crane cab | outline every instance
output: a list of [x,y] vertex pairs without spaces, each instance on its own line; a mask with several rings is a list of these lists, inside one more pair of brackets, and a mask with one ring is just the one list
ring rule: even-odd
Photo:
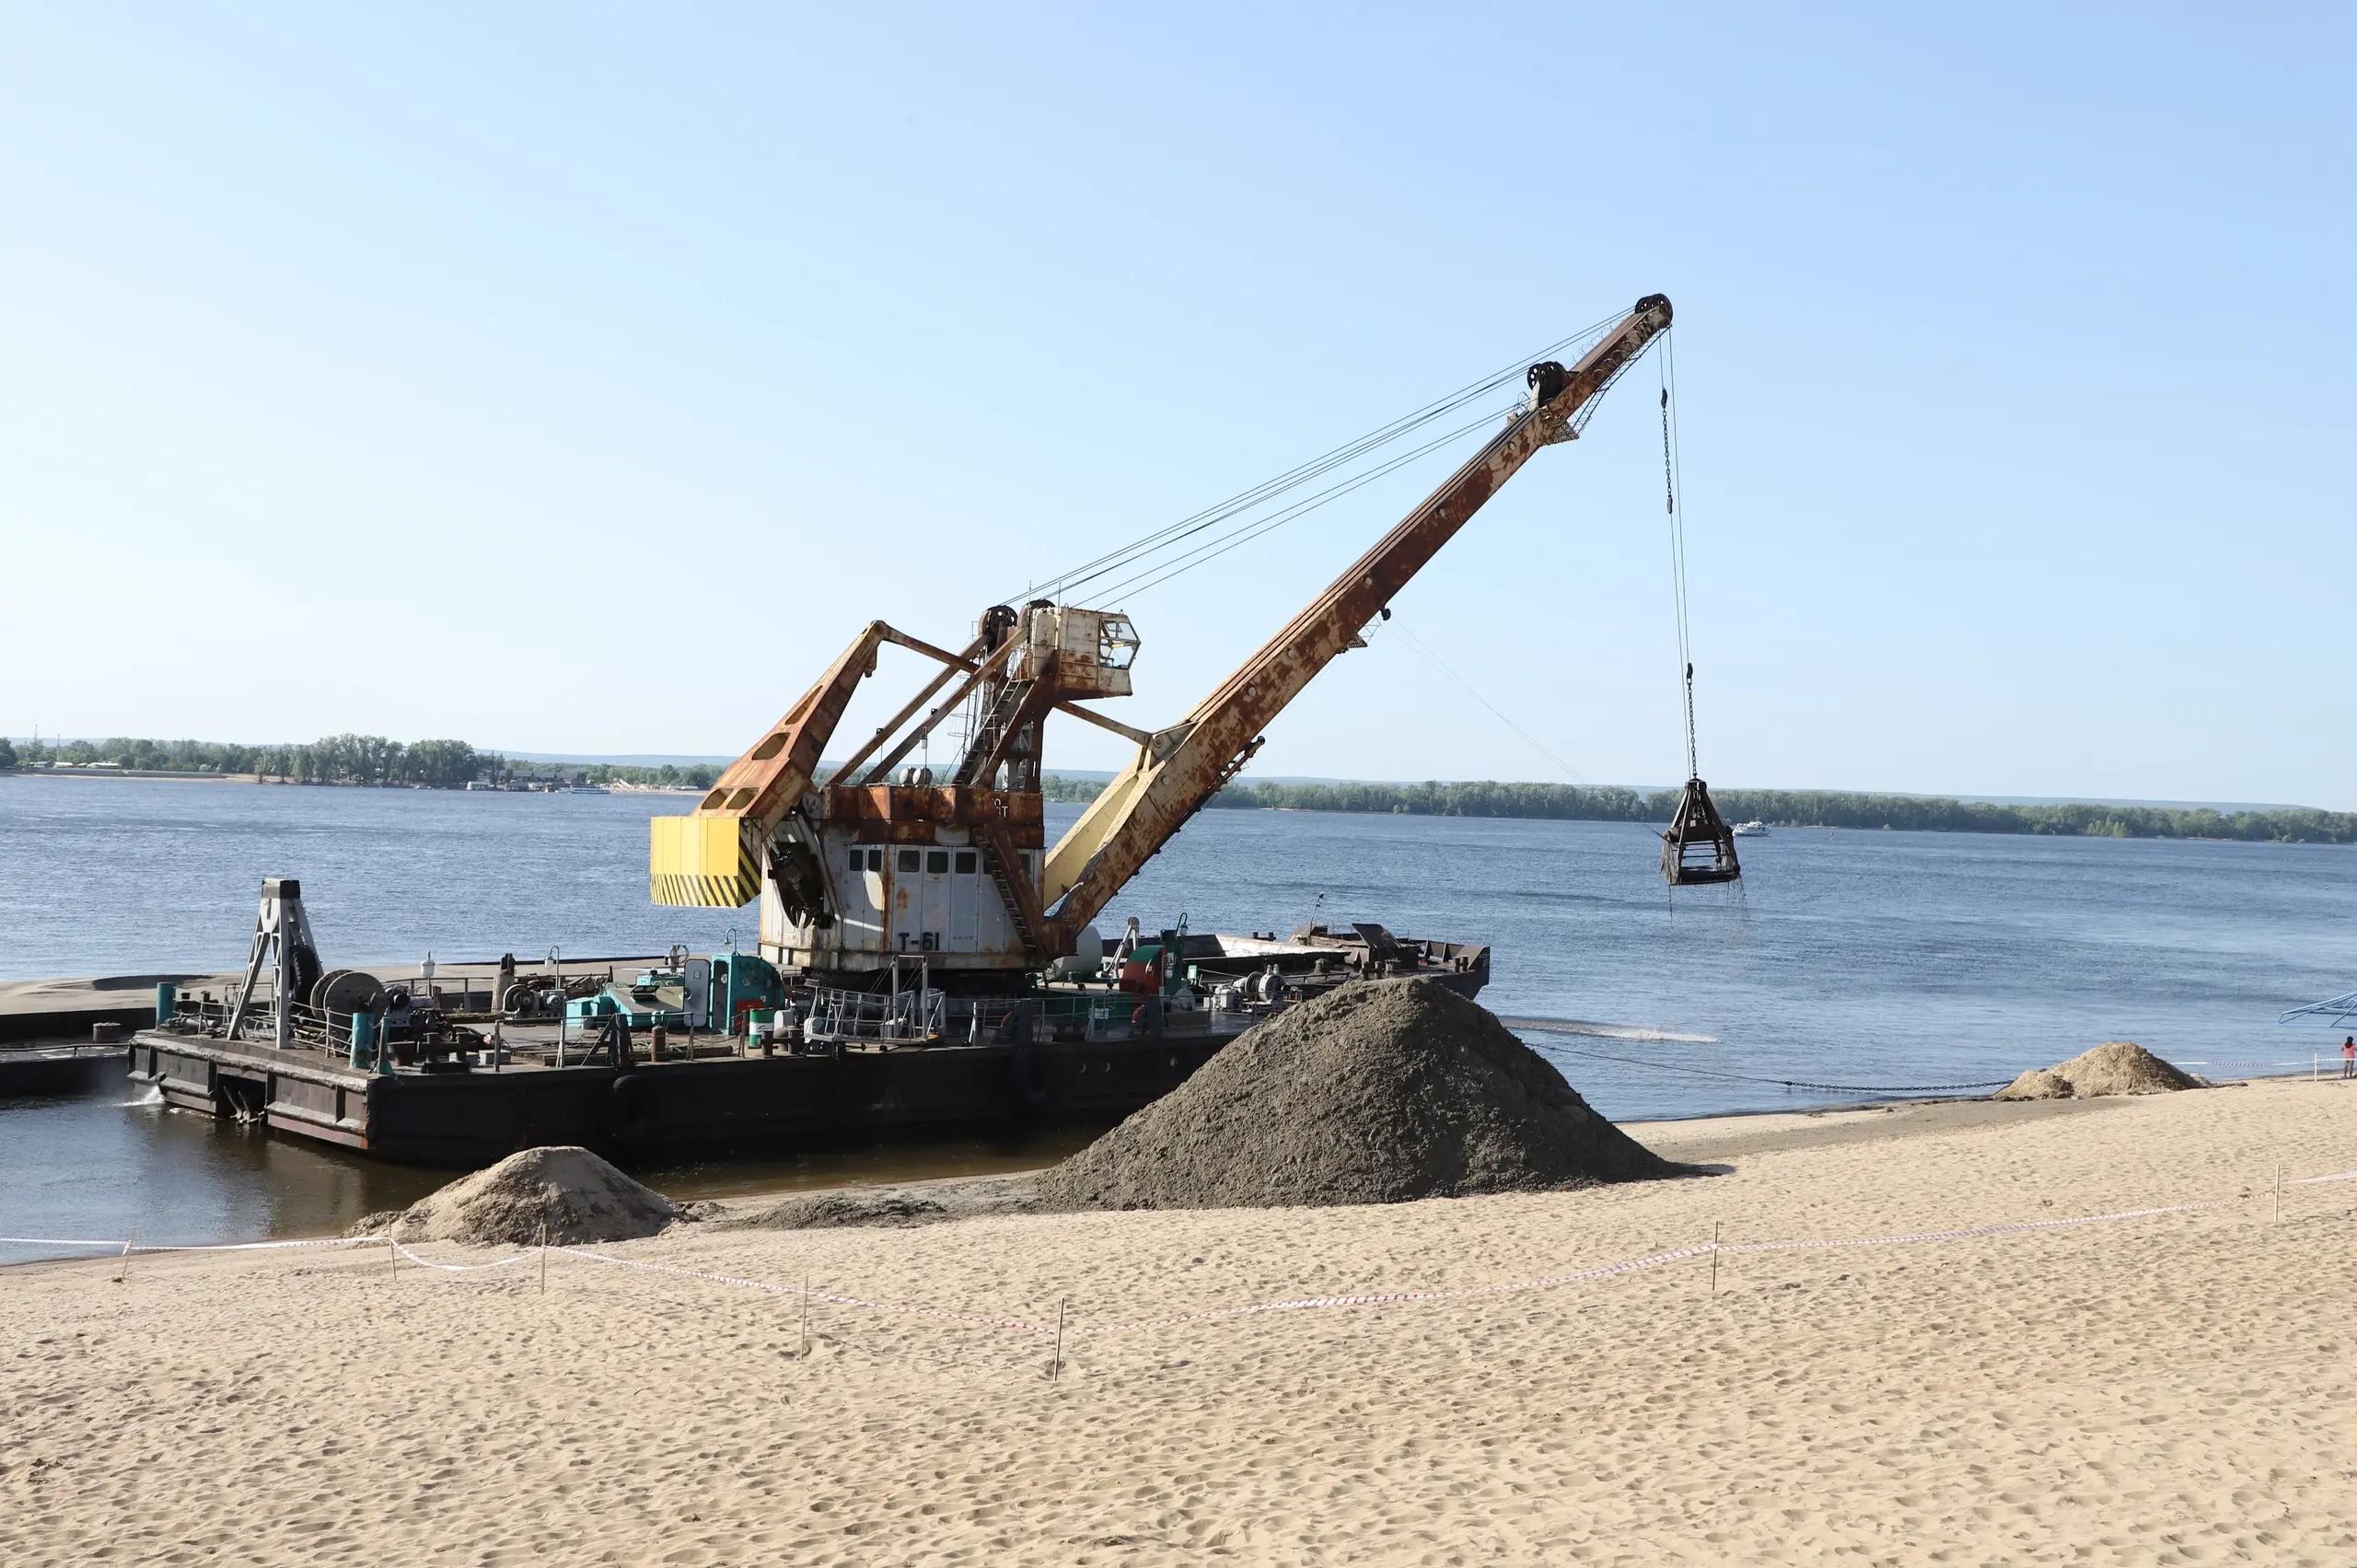
[[1072,699],[1132,696],[1131,667],[1142,645],[1127,614],[1036,601],[1026,609],[1022,624],[1022,644],[1010,657],[1009,679],[1027,682],[1052,677],[1058,696]]
[[1023,971],[1051,958],[1045,923],[1028,924],[1027,911],[1035,912],[1044,839],[1041,800],[1037,793],[922,784],[830,785],[816,790],[815,810],[772,855],[772,872],[761,883],[761,956],[784,969],[831,973],[874,972],[900,958],[923,958],[942,977]]

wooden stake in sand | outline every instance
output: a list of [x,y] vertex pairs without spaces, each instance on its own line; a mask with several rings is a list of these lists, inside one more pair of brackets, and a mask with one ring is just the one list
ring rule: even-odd
[[1713,1241],[1711,1250],[1711,1270],[1710,1291],[1714,1296],[1719,1270],[1720,1239],[1721,1236],[1721,1222],[1714,1221]]
[[2279,1161],[2274,1167],[2273,1199],[2273,1223],[2280,1223],[2281,1214],[2281,1202],[2282,1183],[2282,1166]]
[[547,1226],[544,1221],[540,1227],[540,1294],[546,1295],[547,1286],[548,1245]]
[[1052,1383],[1058,1379],[1061,1367],[1061,1349],[1063,1339],[1066,1309],[1066,1298],[1059,1297],[1056,1331],[1050,1377]]
[[809,1353],[808,1319],[810,1296],[810,1284],[809,1276],[807,1271],[801,1295],[800,1316],[800,1354],[806,1358]]
[[122,1283],[127,1280],[128,1260],[135,1247],[136,1236],[135,1225],[132,1229],[123,1249],[115,1283]]
[[394,1237],[389,1228],[387,1233],[389,1273],[397,1274],[398,1269],[398,1258]]

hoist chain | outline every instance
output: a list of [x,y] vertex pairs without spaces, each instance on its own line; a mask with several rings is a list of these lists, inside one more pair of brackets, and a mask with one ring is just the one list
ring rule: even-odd
[[1660,412],[1664,454],[1664,465],[1666,513],[1674,518],[1676,512],[1675,484],[1673,476],[1672,449],[1669,418],[1669,394],[1666,382],[1660,391]]

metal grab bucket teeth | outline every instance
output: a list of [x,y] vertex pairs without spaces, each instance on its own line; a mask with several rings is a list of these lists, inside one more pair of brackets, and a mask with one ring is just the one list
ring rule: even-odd
[[1662,873],[1671,887],[1721,884],[1739,880],[1741,874],[1733,831],[1718,814],[1701,778],[1689,779],[1668,829],[1663,833]]

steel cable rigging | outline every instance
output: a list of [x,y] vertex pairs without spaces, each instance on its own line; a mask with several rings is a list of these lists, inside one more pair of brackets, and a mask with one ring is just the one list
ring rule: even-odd
[[[1618,318],[1608,317],[1427,404],[1266,481],[1033,586],[1022,598],[1044,596],[1073,603],[1074,589],[1126,571],[1131,575],[1119,585],[1155,586],[1167,577],[1156,575],[1178,558],[1144,564],[1186,540],[1262,506],[1291,491],[1349,466],[1434,422],[1485,398],[1520,377],[1528,363],[1569,351],[1599,334]],[[1401,466],[1396,457],[1319,494],[1321,504]],[[1488,416],[1422,445],[1412,456],[1421,457],[1491,421]],[[1260,517],[1246,527],[1289,521],[1315,508],[1295,504],[1280,518]],[[1100,603],[1109,596],[1105,589],[1086,596]]]

